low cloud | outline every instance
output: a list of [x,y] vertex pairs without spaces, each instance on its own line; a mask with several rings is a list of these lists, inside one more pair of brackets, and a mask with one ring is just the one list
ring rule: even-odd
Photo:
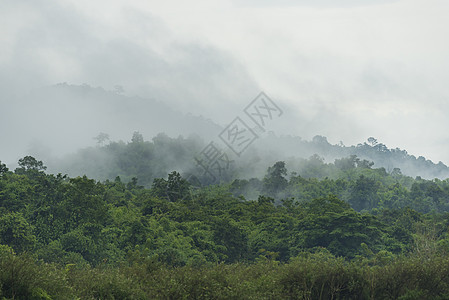
[[[28,123],[32,111],[46,111],[43,123],[64,122],[56,114],[51,121],[52,112],[59,113],[40,97],[33,99],[35,89],[63,82],[78,85],[85,83],[108,90],[119,89],[125,96],[138,96],[148,100],[150,111],[152,101],[157,100],[179,111],[208,117],[225,127],[262,89],[287,112],[274,129],[279,134],[295,134],[307,138],[324,134],[333,143],[357,144],[372,135],[390,147],[401,147],[418,156],[423,155],[435,161],[449,162],[447,134],[444,130],[449,124],[444,112],[449,109],[447,78],[449,43],[446,38],[449,28],[445,13],[449,4],[444,1],[365,1],[344,1],[337,5],[328,1],[273,2],[267,1],[218,1],[214,3],[199,1],[198,7],[179,1],[158,2],[120,1],[26,1],[18,2],[7,0],[0,3],[0,136],[2,147],[0,157],[14,157],[28,145],[38,143],[43,130],[38,123]],[[97,126],[90,127],[75,117],[72,124],[65,124],[67,130],[76,136],[77,128],[85,127],[79,135],[86,135],[87,130],[100,128],[102,119],[98,119]],[[119,120],[116,132],[121,132]],[[85,117],[96,118],[86,112]]]

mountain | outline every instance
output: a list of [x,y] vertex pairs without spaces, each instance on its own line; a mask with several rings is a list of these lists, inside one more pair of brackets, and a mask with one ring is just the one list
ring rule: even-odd
[[[297,136],[287,136],[265,133],[258,139],[238,158],[218,137],[223,128],[206,117],[183,113],[158,100],[126,96],[119,87],[112,91],[86,85],[74,85],[62,83],[56,85],[34,90],[33,92],[13,98],[8,112],[0,122],[4,126],[15,129],[10,131],[4,130],[2,138],[2,159],[10,164],[25,155],[30,154],[44,161],[51,171],[67,173],[72,176],[87,175],[100,180],[113,179],[117,176],[122,176],[125,181],[137,176],[146,185],[151,184],[152,179],[164,176],[175,169],[190,174],[197,168],[194,159],[210,141],[214,141],[221,149],[228,153],[233,168],[220,175],[225,175],[223,180],[227,181],[238,176],[247,178],[260,177],[265,173],[267,167],[280,160],[290,161],[292,166],[302,159],[317,155],[326,163],[353,155],[373,163],[376,168],[383,167],[388,172],[401,172],[407,176],[430,178],[449,178],[449,168],[441,162],[435,163],[422,156],[415,156],[399,148],[391,149],[372,137],[366,142],[350,146],[330,144],[325,136],[316,136],[310,141]],[[138,147],[130,139],[135,132],[141,135],[143,144]]]
[[[208,143],[198,135],[171,137],[162,132],[147,142],[140,133],[135,132],[130,141],[110,142],[104,146],[89,147],[81,149],[77,152],[58,159],[50,159],[46,162],[51,172],[61,172],[73,176],[79,176],[86,175],[99,180],[114,179],[119,175],[124,182],[131,181],[135,176],[141,185],[150,186],[155,178],[165,177],[169,172],[178,171],[186,177],[192,177],[204,184],[208,184],[220,182],[230,182],[234,179],[239,178],[246,179],[263,177],[268,167],[272,165],[277,161],[285,161],[289,172],[293,172],[307,178],[312,177],[318,178],[333,177],[333,173],[319,171],[326,163],[335,163],[341,169],[346,168],[340,164],[348,164],[348,169],[357,166],[364,166],[368,168],[384,168],[384,172],[390,174],[398,174],[429,179],[438,178],[449,178],[449,168],[440,161],[437,165],[421,156],[417,158],[400,149],[390,149],[381,143],[374,142],[372,138],[368,139],[371,144],[365,143],[355,146],[333,145],[329,143],[325,137],[317,136],[310,141],[303,140],[299,137],[279,137],[272,135],[260,139],[251,146],[239,157],[233,154],[223,146],[219,149],[229,157],[229,167],[218,170],[212,163],[207,170],[198,163],[198,159]],[[316,172],[311,172],[311,164],[316,164]]]
[[422,156],[417,157],[400,148],[390,149],[384,144],[371,137],[365,142],[350,146],[346,146],[342,144],[335,145],[329,143],[326,137],[320,136],[316,136],[310,141],[304,140],[299,137],[289,136],[283,136],[279,137],[273,135],[261,140],[257,146],[267,152],[269,152],[277,158],[280,154],[284,159],[291,158],[307,158],[315,154],[321,157],[327,162],[334,162],[334,160],[355,155],[360,159],[375,163],[372,166],[376,168],[384,167],[388,173],[401,171],[405,175],[416,177],[417,176],[428,179],[438,178],[444,179],[449,177],[449,170],[448,166],[441,162],[435,163]]
[[0,121],[1,127],[13,130],[2,130],[2,159],[12,163],[27,154],[31,153],[45,160],[51,157],[71,153],[77,149],[92,146],[93,138],[101,132],[109,135],[112,140],[126,140],[134,131],[138,131],[147,138],[155,136],[160,132],[164,132],[172,136],[196,134],[207,138],[220,131],[220,127],[204,117],[184,114],[159,101],[123,95],[119,88],[115,91],[108,91],[102,88],[85,85],[73,85],[62,83],[57,85],[36,89],[29,93],[13,97],[9,104],[7,113]]

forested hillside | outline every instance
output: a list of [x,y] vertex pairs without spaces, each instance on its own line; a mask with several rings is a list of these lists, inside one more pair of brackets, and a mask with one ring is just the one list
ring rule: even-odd
[[108,144],[109,140],[131,139],[132,132],[138,128],[147,137],[155,136],[162,131],[173,137],[180,134],[187,136],[194,133],[206,138],[213,136],[221,130],[220,126],[201,116],[194,116],[190,114],[184,114],[164,103],[151,98],[144,98],[136,96],[126,96],[118,86],[115,90],[106,90],[101,87],[95,87],[85,84],[80,85],[62,83],[55,85],[49,86],[18,94],[9,98],[8,106],[2,108],[9,113],[2,116],[2,126],[14,129],[14,134],[3,133],[6,140],[2,145],[3,161],[14,163],[18,154],[24,152],[49,162],[54,156],[70,153],[81,147],[85,147],[94,143],[93,137],[103,133],[104,144]]
[[179,1],[98,0],[94,1],[26,1],[0,0],[0,300],[179,300],[273,300],[284,299],[323,300],[449,300],[449,137],[444,129],[449,123],[448,78],[449,56],[449,0],[290,1],[251,0]]
[[[96,181],[85,176],[72,178],[61,174],[48,174],[43,162],[29,156],[19,160],[19,167],[13,171],[0,162],[0,260],[2,297],[17,299],[60,299],[78,297],[85,299],[211,298],[244,299],[250,298],[359,299],[398,299],[445,298],[449,296],[449,180],[427,180],[405,176],[397,169],[389,173],[383,168],[374,168],[371,162],[352,156],[325,163],[318,155],[291,166],[283,161],[276,162],[267,168],[261,178],[235,179],[227,183],[196,187],[175,170],[154,179],[148,187],[141,186],[137,177],[124,181],[118,175],[114,180]],[[141,140],[121,145],[122,149],[144,148],[155,145]]]
[[[140,132],[134,132],[129,142],[119,141],[109,141],[106,135],[98,135],[96,146],[78,150],[77,152],[58,159],[53,157],[48,158],[47,164],[51,172],[67,174],[73,177],[86,175],[97,180],[114,180],[117,175],[126,183],[136,176],[141,186],[150,187],[154,179],[165,176],[175,169],[197,186],[220,182],[229,183],[236,179],[262,178],[267,168],[278,161],[285,161],[289,166],[289,171],[298,173],[304,178],[315,178],[320,179],[327,178],[338,179],[343,174],[339,171],[353,169],[357,164],[361,167],[382,169],[392,176],[401,174],[428,179],[444,179],[449,177],[449,168],[440,161],[437,165],[421,156],[417,158],[400,149],[390,149],[370,137],[367,142],[355,146],[331,145],[325,137],[317,136],[311,141],[305,141],[298,137],[277,137],[272,134],[258,140],[239,157],[229,153],[231,163],[229,168],[222,170],[221,175],[215,182],[203,174],[203,170],[196,164],[194,159],[205,147],[209,141],[204,139],[197,135],[191,135],[187,137],[180,136],[173,138],[163,133],[158,134],[148,142]],[[221,150],[226,152],[226,148],[222,146]]]

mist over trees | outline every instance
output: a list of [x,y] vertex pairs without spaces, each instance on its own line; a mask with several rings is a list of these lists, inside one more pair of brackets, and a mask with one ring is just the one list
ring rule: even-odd
[[208,139],[221,130],[219,126],[204,117],[185,114],[160,101],[150,98],[144,98],[136,96],[129,96],[99,87],[94,87],[87,84],[77,85],[64,83],[60,83],[55,85],[43,87],[11,97],[10,104],[3,110],[8,112],[3,121],[3,128],[10,127],[13,131],[3,130],[4,140],[2,144],[2,160],[14,165],[20,157],[31,154],[47,162],[51,158],[69,154],[80,148],[84,148],[96,143],[100,145],[105,145],[110,141],[126,140],[131,137],[133,132],[138,130],[147,137],[153,137],[162,131],[171,136],[196,134]]
[[[449,177],[449,168],[440,161],[437,165],[421,156],[417,158],[400,149],[389,149],[383,143],[373,142],[374,138],[369,138],[367,142],[355,146],[331,145],[324,136],[315,136],[312,141],[307,141],[297,137],[279,136],[269,135],[259,140],[239,157],[232,157],[230,168],[223,171],[219,177],[220,182],[230,182],[235,179],[263,178],[268,167],[279,161],[285,161],[290,167],[295,172],[305,178],[336,178],[329,164],[342,170],[349,170],[357,168],[381,168],[387,173],[393,175],[404,175],[429,179],[437,178],[442,179]],[[218,183],[205,175],[194,159],[206,145],[206,140],[197,135],[191,135],[187,137],[180,136],[173,138],[163,133],[158,134],[148,142],[140,132],[134,132],[128,142],[120,141],[111,141],[106,133],[101,133],[94,138],[98,141],[96,146],[81,149],[74,153],[60,158],[50,157],[46,162],[51,172],[59,172],[73,176],[86,176],[100,180],[112,180],[119,176],[123,182],[128,182],[135,177],[142,186],[150,187],[154,179],[161,177],[175,170],[182,174],[197,185]],[[281,170],[272,170],[278,174]]]
[[[333,145],[324,136],[316,136],[310,141],[290,136],[278,136],[269,132],[260,138],[239,157],[230,156],[229,166],[214,179],[199,167],[195,158],[213,138],[194,134],[174,137],[161,132],[148,140],[143,133],[134,130],[127,141],[115,140],[105,131],[100,131],[89,141],[96,144],[59,157],[46,153],[43,158],[32,153],[19,159],[15,169],[0,161],[0,295],[8,299],[42,299],[105,298],[116,299],[217,298],[328,298],[357,299],[438,298],[449,294],[449,269],[440,266],[449,266],[449,183],[448,166],[408,154],[405,150],[389,148],[372,137],[355,146]],[[214,124],[199,117],[198,124]]]
[[[151,184],[152,178],[159,177],[174,170],[187,171],[184,153],[175,164],[177,154],[167,150],[174,158],[161,158],[172,162],[163,163],[168,166],[152,175],[143,176],[143,171],[129,170],[117,172],[104,169],[99,162],[104,161],[104,165],[113,160],[112,164],[117,164],[117,155],[112,148],[115,147],[117,151],[132,141],[133,132],[138,131],[146,141],[151,141],[164,131],[169,140],[180,139],[179,146],[187,149],[176,150],[185,153],[190,152],[191,158],[210,141],[216,140],[219,133],[223,130],[223,126],[201,116],[195,116],[193,107],[192,114],[186,114],[176,110],[161,102],[151,99],[128,96],[116,90],[109,91],[99,87],[62,83],[53,86],[37,89],[30,93],[16,96],[8,110],[10,121],[8,126],[15,128],[15,133],[2,144],[2,151],[7,158],[2,159],[13,165],[18,159],[18,152],[22,152],[24,156],[30,154],[44,161],[50,169],[72,175],[81,175],[86,174],[97,179],[112,179],[119,174],[127,180],[137,175],[146,185]],[[422,156],[409,154],[406,150],[397,148],[393,149],[372,137],[356,145],[346,146],[341,142],[337,144],[330,144],[326,137],[318,135],[309,140],[296,136],[275,135],[272,131],[264,134],[236,161],[236,165],[245,165],[245,170],[239,170],[239,177],[261,177],[268,166],[279,160],[287,161],[291,159],[307,159],[316,154],[324,159],[326,163],[355,154],[359,159],[374,162],[374,167],[383,167],[390,173],[396,167],[404,174],[415,177],[420,176],[427,179],[448,177],[449,173],[447,166],[441,162],[435,163]],[[101,149],[97,151],[85,149],[94,144]],[[36,126],[24,126],[22,119]],[[126,162],[121,162],[119,168],[125,168]],[[88,165],[96,164],[98,171]],[[82,155],[86,155],[86,162],[83,163]],[[56,158],[60,158],[60,163],[55,163]],[[159,150],[162,146],[162,142],[158,142]],[[51,111],[43,107],[52,107]],[[80,149],[77,155],[72,153]]]

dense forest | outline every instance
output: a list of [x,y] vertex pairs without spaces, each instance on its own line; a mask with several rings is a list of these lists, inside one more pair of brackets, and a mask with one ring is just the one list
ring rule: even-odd
[[[118,174],[114,179],[96,180],[85,176],[71,177],[61,174],[49,174],[45,163],[31,156],[21,158],[15,171],[0,162],[0,277],[1,297],[8,299],[205,299],[209,298],[240,299],[448,299],[449,293],[449,180],[413,178],[402,174],[400,168],[375,168],[373,162],[352,155],[326,163],[318,154],[306,159],[275,162],[267,166],[259,178],[235,178],[239,168],[232,169],[227,179],[217,184],[200,184],[191,173],[176,170],[177,161],[187,160],[198,147],[188,139],[173,139],[160,135],[148,143],[137,132],[130,143],[112,143],[83,151],[91,156],[103,150],[121,154],[110,156],[111,162],[99,161],[107,175]],[[169,165],[165,149],[170,149],[176,159]],[[93,157],[85,156],[86,161],[93,162]],[[171,171],[161,175],[170,166]]]
[[[449,177],[449,168],[441,162],[437,164],[421,156],[417,157],[397,148],[390,149],[372,137],[365,142],[355,146],[331,145],[324,136],[316,136],[310,142],[297,137],[268,135],[260,139],[239,157],[229,154],[230,167],[223,171],[217,180],[211,180],[210,176],[204,176],[203,171],[195,162],[194,158],[206,147],[207,142],[197,135],[170,137],[162,132],[149,141],[145,140],[141,133],[135,131],[129,142],[119,141],[110,141],[107,133],[101,133],[95,137],[97,146],[81,149],[74,153],[60,158],[45,157],[49,172],[67,174],[72,177],[87,175],[90,178],[102,181],[107,180],[114,180],[117,175],[126,183],[136,176],[141,186],[150,187],[154,179],[163,177],[175,169],[194,185],[229,183],[236,179],[262,178],[268,167],[279,161],[285,161],[290,167],[290,171],[298,173],[304,178],[337,179],[343,176],[342,171],[357,165],[376,168],[393,175],[400,174],[428,179],[438,178],[444,179]],[[219,148],[226,153],[226,147]]]

